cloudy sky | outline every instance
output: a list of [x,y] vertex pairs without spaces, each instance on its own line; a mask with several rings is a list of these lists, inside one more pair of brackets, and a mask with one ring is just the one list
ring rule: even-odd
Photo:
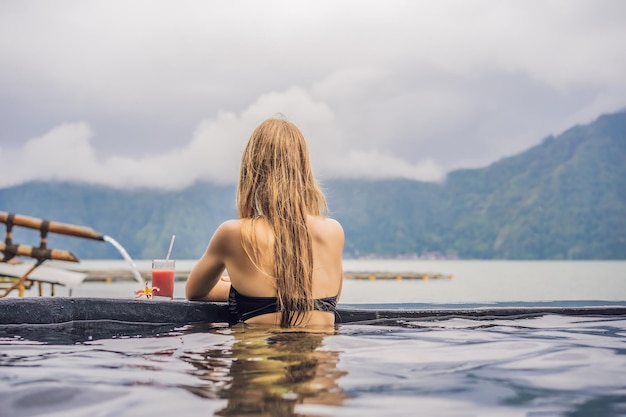
[[301,127],[309,143],[314,168],[319,177],[400,177],[439,182],[452,169],[484,166],[533,146],[547,136],[626,107],[626,1],[616,0],[550,0],[326,1],[188,0],[20,1],[0,0],[0,188],[34,180],[77,180],[115,186],[183,187],[201,179],[230,184],[237,179],[241,151],[253,128],[264,119],[280,112]]

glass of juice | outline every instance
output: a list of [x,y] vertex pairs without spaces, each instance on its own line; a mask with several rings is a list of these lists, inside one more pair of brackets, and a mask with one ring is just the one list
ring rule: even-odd
[[172,299],[174,291],[175,271],[175,260],[158,259],[152,261],[152,284],[154,297],[163,299],[165,298]]

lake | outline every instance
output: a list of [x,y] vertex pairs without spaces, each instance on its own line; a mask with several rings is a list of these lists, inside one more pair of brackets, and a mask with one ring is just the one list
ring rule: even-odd
[[[99,335],[100,322],[36,325],[26,329],[20,325],[0,326],[0,415],[15,417],[70,417],[211,416],[373,416],[584,416],[617,417],[626,415],[626,316],[571,316],[547,314],[506,318],[452,317],[338,325],[334,334],[299,333],[206,323],[197,323],[161,331],[157,329],[139,335],[135,332]],[[626,304],[626,262],[599,262],[422,261],[361,260],[345,262],[346,271],[415,272],[451,275],[453,279],[405,280],[346,280],[340,304],[370,308],[383,304],[388,308],[505,303],[555,303],[559,305]],[[131,298],[138,282],[87,282],[73,290],[78,298],[99,296]],[[123,261],[84,261],[82,266],[103,270],[124,268]],[[193,261],[178,262],[180,277],[193,266]],[[175,297],[183,297],[184,281],[177,282]],[[149,261],[138,261],[138,268],[148,270]],[[123,328],[134,323],[117,323]]]
[[[415,303],[479,303],[510,302],[603,300],[612,301],[626,301],[626,261],[487,261],[447,260],[443,261],[425,260],[345,260],[344,271],[357,272],[378,272],[443,274],[452,278],[421,280],[377,280],[373,281],[345,280],[340,304]],[[72,292],[74,296],[132,297],[138,286],[136,282],[86,282]],[[97,270],[111,270],[130,269],[124,260],[82,261],[79,268]],[[180,281],[176,284],[175,297],[184,297],[184,279],[195,263],[192,259],[177,261],[177,275]],[[138,268],[143,271],[150,270],[150,261],[141,260],[136,262]]]

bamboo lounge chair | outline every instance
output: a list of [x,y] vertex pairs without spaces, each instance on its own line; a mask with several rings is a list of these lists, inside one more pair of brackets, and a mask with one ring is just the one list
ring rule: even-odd
[[[58,260],[70,262],[79,262],[78,258],[69,251],[49,248],[47,246],[47,233],[54,233],[98,240],[104,240],[104,237],[88,227],[50,221],[22,215],[0,211],[0,223],[6,224],[6,233],[4,242],[0,242],[0,252],[3,256],[0,260],[0,298],[8,296],[12,291],[17,290],[20,296],[24,296],[25,289],[30,288],[35,281],[38,285],[40,297],[43,293],[43,283],[51,284],[51,295],[54,295],[54,290],[56,285],[68,286],[70,289],[80,284],[85,278],[87,274],[50,267],[40,267],[47,260]],[[40,245],[36,247],[13,243],[12,230],[16,226],[40,230]],[[35,264],[16,263],[16,257],[23,256],[36,260]]]

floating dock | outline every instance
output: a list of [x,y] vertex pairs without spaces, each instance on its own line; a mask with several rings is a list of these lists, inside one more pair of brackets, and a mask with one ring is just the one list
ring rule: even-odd
[[[452,280],[454,276],[440,273],[426,272],[394,272],[358,271],[348,271],[344,272],[344,279],[357,280],[367,280],[371,281],[378,280]],[[126,269],[117,269],[113,270],[107,270],[83,271],[86,275],[85,281],[117,281],[134,280],[133,276],[131,271]],[[184,280],[190,271],[177,271],[177,279]],[[139,271],[144,280],[150,281],[150,271],[143,271]]]
[[439,273],[430,273],[408,272],[344,272],[344,278],[346,279],[375,281],[376,280],[422,280],[424,281],[432,279],[442,279],[449,280],[453,279],[453,275],[447,275]]

